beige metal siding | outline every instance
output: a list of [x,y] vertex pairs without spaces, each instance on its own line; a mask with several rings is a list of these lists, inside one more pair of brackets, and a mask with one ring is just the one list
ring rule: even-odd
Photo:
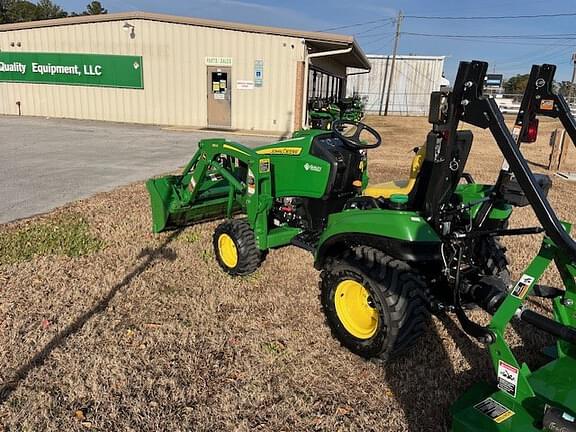
[[[0,33],[0,49],[5,51],[83,53],[138,55],[143,56],[144,90],[38,84],[0,83],[0,114],[18,114],[16,102],[21,101],[22,115],[28,115],[187,126],[207,126],[206,83],[205,56],[229,57],[233,58],[232,73],[232,128],[284,132],[290,129],[294,119],[297,62],[303,60],[304,48],[300,39],[283,36],[251,33],[145,20],[129,20],[134,27],[135,38],[131,39],[130,34],[122,29],[124,21],[117,21],[9,31]],[[237,90],[236,80],[254,80],[254,63],[256,59],[264,61],[264,79],[262,87],[251,90]],[[21,42],[21,47],[11,47],[10,42]]]
[[[424,115],[428,113],[430,93],[440,89],[442,75],[444,64],[444,57],[399,56],[396,61],[390,98],[389,113],[400,115]],[[371,72],[367,74],[353,75],[348,78],[347,91],[348,95],[358,94],[366,100],[366,112],[379,113],[381,102],[385,103],[390,74],[392,60],[391,56],[368,56],[372,66]],[[385,78],[387,83],[384,87],[384,98],[382,99],[382,89]]]

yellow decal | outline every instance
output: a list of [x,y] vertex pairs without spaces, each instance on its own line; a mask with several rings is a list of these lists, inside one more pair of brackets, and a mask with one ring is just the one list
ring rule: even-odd
[[301,154],[303,148],[297,147],[277,147],[275,148],[271,148],[259,150],[256,151],[257,154],[266,155],[284,155],[297,156]]
[[512,417],[515,413],[509,410],[494,419],[495,422],[497,423],[501,423],[508,419]]
[[233,150],[235,151],[246,155],[249,156],[249,153],[246,152],[228,144],[224,144],[223,147],[224,149]]

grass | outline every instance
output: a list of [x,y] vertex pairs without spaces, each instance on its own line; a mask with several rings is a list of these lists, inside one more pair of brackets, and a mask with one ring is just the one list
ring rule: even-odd
[[101,249],[103,245],[102,241],[90,234],[88,222],[79,215],[68,214],[43,222],[34,222],[15,229],[5,231],[0,234],[0,265],[30,260],[37,256],[63,255],[71,257],[78,257],[93,253]]
[[179,240],[189,243],[196,243],[200,238],[200,234],[196,231],[192,229],[188,229],[179,236]]
[[[151,220],[147,194],[143,184],[135,184],[74,203],[48,217],[35,218],[0,227],[0,236],[28,240],[11,240],[1,253],[25,256],[27,260],[0,265],[0,384],[0,423],[5,430],[56,431],[166,430],[183,431],[447,431],[450,406],[472,383],[494,379],[487,351],[461,333],[452,316],[434,319],[415,349],[385,366],[362,360],[340,347],[325,324],[318,300],[318,276],[311,254],[291,246],[271,251],[254,277],[233,278],[221,272],[212,255],[211,238],[217,222],[201,224],[178,233],[150,234]],[[429,126],[424,118],[368,118],[384,135],[383,147],[369,152],[371,180],[375,182],[407,177],[414,146],[423,144]],[[500,153],[486,131],[474,129],[475,142],[467,169],[478,181],[493,182],[501,163]],[[539,349],[551,342],[547,336],[522,324],[511,329],[507,340],[520,359],[532,366],[544,361]],[[549,198],[561,217],[573,221],[576,209],[576,185],[555,178]],[[540,236],[507,238],[514,276],[518,276],[539,247]],[[541,164],[547,162],[549,133],[557,123],[542,121],[539,143],[522,147],[529,160]],[[531,226],[537,222],[530,208],[519,208],[513,215],[511,227]],[[544,284],[559,285],[558,275],[554,271],[546,275]],[[39,248],[37,239],[50,239],[47,246],[24,253],[13,249]],[[576,171],[574,152],[570,149],[568,171]],[[486,317],[475,310],[471,317],[482,322]],[[70,250],[86,255],[69,259]],[[88,242],[61,239],[92,238]],[[95,240],[107,246],[96,248]]]

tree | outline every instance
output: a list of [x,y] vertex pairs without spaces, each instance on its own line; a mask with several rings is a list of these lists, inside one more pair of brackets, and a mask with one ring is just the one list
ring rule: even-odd
[[109,12],[102,5],[100,1],[93,1],[87,5],[86,10],[83,14],[84,15],[93,15],[106,14]]
[[7,23],[33,21],[38,19],[38,12],[36,4],[29,1],[18,0],[10,3],[7,10]]
[[0,0],[0,24],[10,23],[10,16],[9,18],[10,9],[12,6],[14,2],[14,0]]
[[520,74],[509,78],[505,81],[503,85],[506,94],[519,94],[523,93],[526,87],[529,78],[529,74]]
[[68,16],[68,13],[65,11],[58,5],[54,3],[50,0],[39,0],[36,7],[37,11],[37,15],[36,19],[39,20],[49,19],[62,18]]

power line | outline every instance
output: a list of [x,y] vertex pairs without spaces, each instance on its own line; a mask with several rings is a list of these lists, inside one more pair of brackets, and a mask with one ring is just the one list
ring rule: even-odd
[[490,16],[432,16],[410,15],[404,17],[414,19],[437,20],[495,20],[518,19],[531,19],[540,18],[563,17],[571,17],[576,16],[576,12],[572,13],[560,13],[546,14],[524,15],[512,15]]
[[320,30],[316,30],[319,32],[324,32],[343,29],[351,28],[359,26],[367,25],[368,24],[392,22],[396,19],[392,18],[382,18],[375,20],[362,22],[353,24],[335,27],[328,28]]
[[431,37],[435,37],[459,39],[463,38],[472,39],[524,39],[547,40],[572,40],[576,39],[576,33],[545,34],[511,35],[457,35],[443,34],[425,33],[407,32],[403,32],[404,35],[412,36]]
[[[462,37],[457,39],[451,37],[447,40],[456,40],[484,44],[512,45],[519,46],[527,46],[550,47],[554,47],[563,46],[576,48],[575,44],[568,44],[548,43],[540,42],[542,43],[534,42],[524,42],[512,40],[505,40],[483,39],[478,39]],[[437,39],[443,39],[443,36],[438,36]]]
[[359,39],[362,39],[363,43],[366,42],[371,41],[374,39],[380,39],[380,40],[386,37],[388,37],[395,34],[396,33],[391,32],[387,32],[385,33],[373,34],[361,36]]
[[377,43],[384,41],[386,41],[382,43],[382,48],[389,45],[395,37],[395,35],[394,35],[390,37],[386,35],[370,41],[369,41],[365,43],[362,43],[362,47],[365,48],[369,46],[371,46]]
[[[379,24],[359,32],[352,34],[356,37],[357,36],[366,35],[371,33],[378,32],[381,34],[383,28],[381,24]],[[386,24],[388,25],[392,24],[390,23],[391,24]]]

